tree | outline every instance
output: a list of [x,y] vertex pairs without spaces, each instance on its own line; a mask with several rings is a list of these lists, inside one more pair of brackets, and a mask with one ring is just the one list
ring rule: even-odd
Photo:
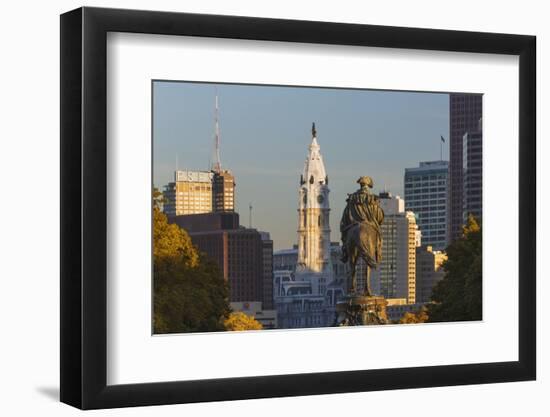
[[155,333],[201,332],[223,330],[223,324],[230,311],[228,300],[228,287],[216,264],[195,248],[188,234],[177,225],[168,223],[167,218],[157,207],[153,207],[153,246],[154,298],[153,325]]
[[401,319],[399,320],[399,324],[411,324],[424,323],[428,321],[429,318],[427,309],[424,305],[420,310],[416,312],[405,312]]
[[448,259],[442,264],[446,273],[444,277],[434,288],[432,294],[433,303],[428,306],[429,321],[433,322],[482,320],[482,239],[481,226],[471,214],[463,228],[463,236],[451,244],[447,249]]
[[263,325],[252,317],[245,314],[241,312],[232,312],[229,316],[224,322],[224,326],[226,330],[231,331],[256,330],[261,330]]
[[191,239],[187,233],[176,224],[170,224],[165,214],[161,213],[158,208],[153,208],[153,255],[155,263],[178,263],[182,262],[186,267],[190,268],[197,267],[199,259],[199,253],[193,245]]

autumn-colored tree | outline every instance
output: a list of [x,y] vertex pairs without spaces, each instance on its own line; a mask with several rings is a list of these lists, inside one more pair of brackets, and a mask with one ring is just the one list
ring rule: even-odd
[[153,256],[156,263],[183,263],[184,267],[193,268],[198,265],[199,257],[199,253],[193,245],[191,239],[187,233],[177,225],[168,223],[168,218],[155,207],[153,210]]
[[216,264],[204,255],[199,253],[193,245],[189,235],[177,225],[168,223],[167,217],[155,206],[153,210],[153,244],[154,302],[153,321],[154,333],[167,333],[215,331],[224,329],[224,320],[228,317],[230,310],[228,299],[228,287]]
[[424,305],[419,311],[415,312],[405,312],[401,319],[399,320],[399,324],[412,324],[423,323],[427,322],[429,318],[428,315],[428,310]]
[[462,237],[453,242],[447,249],[448,259],[442,264],[446,273],[443,279],[437,283],[432,292],[432,302],[428,307],[429,322],[464,321],[481,320],[482,316],[482,237],[481,226],[475,218],[470,215],[464,228]]
[[231,331],[256,330],[261,330],[263,325],[252,317],[245,314],[241,312],[232,312],[229,316],[224,322],[224,326],[226,330]]

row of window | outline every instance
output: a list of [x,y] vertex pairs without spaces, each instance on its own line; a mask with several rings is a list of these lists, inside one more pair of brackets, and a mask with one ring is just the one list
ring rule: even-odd
[[446,207],[445,205],[441,205],[437,206],[435,205],[430,206],[432,207],[424,207],[412,210],[417,214],[417,218],[435,217],[440,216],[444,216],[446,213]]
[[417,188],[422,187],[423,187],[446,186],[446,181],[438,180],[439,181],[433,180],[434,181],[416,182],[406,181],[405,184],[405,189]]
[[447,192],[445,187],[435,187],[433,188],[423,188],[411,190],[407,190],[405,195],[405,199],[407,199],[407,195],[426,194],[430,195],[430,194],[438,192],[439,193],[443,193]]
[[442,175],[434,175],[414,176],[408,177],[407,176],[406,181],[419,181],[438,180],[442,180],[446,179],[446,175],[440,174]]

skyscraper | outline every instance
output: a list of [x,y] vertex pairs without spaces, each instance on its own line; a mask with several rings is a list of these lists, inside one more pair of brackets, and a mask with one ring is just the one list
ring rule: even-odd
[[398,196],[394,196],[386,192],[379,195],[381,208],[383,209],[385,217],[381,227],[382,233],[382,259],[377,269],[373,270],[372,281],[374,291],[388,298],[405,298],[410,305],[416,302],[416,261],[417,227],[414,213],[404,209],[404,201]]
[[193,171],[189,170],[183,171],[175,171],[175,181],[165,185],[163,210],[168,216],[172,216],[218,212],[233,212],[235,208],[235,178],[230,170],[222,169],[220,157],[220,137],[218,115],[218,97],[216,94],[215,103],[214,161],[211,167],[211,171]]
[[273,243],[268,233],[239,226],[239,214],[233,213],[211,213],[170,217],[170,221],[176,224],[188,232],[194,245],[211,259],[217,263],[224,278],[229,282],[231,302],[261,302],[265,309],[269,309],[273,305],[272,274],[272,265]]
[[432,161],[430,162],[420,162],[419,167],[409,168],[405,169],[404,183],[405,197],[405,210],[414,212],[417,218],[417,223],[422,235],[422,243],[426,245],[430,245],[437,250],[444,250],[447,245],[447,207],[448,161]]
[[463,173],[464,177],[463,200],[463,222],[465,222],[470,213],[480,220],[482,216],[482,140],[481,119],[476,130],[466,132],[463,137]]
[[212,186],[212,204],[213,202],[212,210],[215,212],[231,212],[235,210],[235,178],[229,170],[221,170],[219,171],[213,171]]
[[262,300],[264,309],[269,310],[274,309],[273,288],[273,240],[271,240],[270,234],[266,232],[260,232],[262,241],[263,263],[262,262],[263,268],[263,281],[262,285],[263,291]]
[[199,171],[178,171],[174,172],[174,181],[165,186],[163,193],[164,197],[163,211],[168,216],[186,215],[193,214],[208,213],[212,211],[212,181],[213,175],[211,172]]
[[482,116],[482,95],[478,94],[450,94],[450,115],[449,119],[450,123],[450,163],[449,167],[448,210],[448,243],[461,236],[464,216],[463,213],[464,206],[463,197],[464,188],[463,177],[463,137],[468,132],[477,131],[479,121]]

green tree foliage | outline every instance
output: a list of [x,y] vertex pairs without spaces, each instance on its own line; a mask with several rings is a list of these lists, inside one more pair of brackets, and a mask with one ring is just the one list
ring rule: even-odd
[[228,287],[216,264],[198,251],[193,245],[189,236],[185,231],[174,224],[169,224],[166,217],[158,208],[154,206],[153,213],[154,303],[153,320],[154,333],[202,332],[224,330],[224,320],[228,317],[230,310],[228,300]]
[[225,319],[224,325],[225,329],[229,331],[257,330],[261,330],[263,325],[253,318],[241,312],[232,312],[226,320]]
[[448,259],[442,264],[446,273],[444,278],[434,287],[432,294],[433,303],[429,305],[428,312],[430,322],[461,321],[481,320],[482,316],[482,237],[481,226],[471,214],[463,228],[463,236],[451,244],[447,249]]

